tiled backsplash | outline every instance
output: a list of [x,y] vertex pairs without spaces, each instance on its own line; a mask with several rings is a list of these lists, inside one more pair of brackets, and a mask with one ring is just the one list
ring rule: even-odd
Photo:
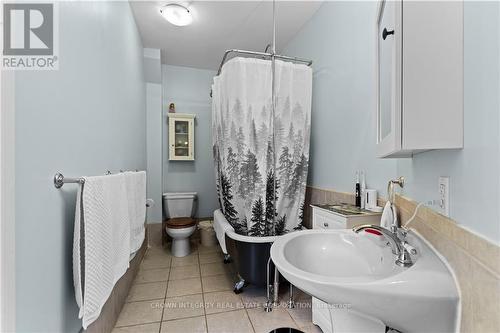
[[[461,326],[461,332],[500,332],[500,247],[465,229],[452,220],[426,207],[420,207],[415,220],[407,226],[416,231],[434,246],[436,250],[444,256],[456,274],[461,294],[462,309]],[[306,208],[304,214],[304,225],[310,228],[312,224],[309,204],[314,203],[320,204],[337,202],[354,203],[354,195],[350,193],[345,193],[311,187],[307,187],[306,196]],[[418,203],[410,199],[397,195],[396,200],[396,205],[398,209],[400,221],[404,224],[412,216]],[[499,221],[492,221],[493,224]]]

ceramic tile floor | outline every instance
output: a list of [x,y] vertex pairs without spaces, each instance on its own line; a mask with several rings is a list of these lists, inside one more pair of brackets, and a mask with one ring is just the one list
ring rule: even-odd
[[[210,247],[197,246],[193,241],[191,254],[183,258],[171,257],[169,250],[158,245],[153,245],[146,253],[137,276],[112,333],[222,333],[266,333],[276,328],[283,327],[297,328],[306,333],[321,333],[320,329],[312,323],[310,304],[311,297],[297,289],[295,297],[297,306],[294,310],[281,306],[268,313],[263,310],[266,291],[262,288],[247,287],[242,294],[237,295],[232,292],[235,276],[231,270],[233,265],[223,265],[223,257],[218,246]],[[279,295],[283,305],[287,300],[288,288]]]

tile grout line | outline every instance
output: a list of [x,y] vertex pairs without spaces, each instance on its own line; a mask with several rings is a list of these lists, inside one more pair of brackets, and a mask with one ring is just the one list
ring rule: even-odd
[[[141,282],[134,282],[134,285],[142,285],[156,283],[161,283],[169,281],[167,280],[160,280],[158,281]],[[164,268],[162,269],[166,269],[168,268]]]
[[[177,278],[169,278],[169,281],[176,281],[189,279],[193,279],[198,277],[198,275],[196,276]],[[198,267],[198,269],[200,269],[199,265],[193,264],[194,265],[177,266],[172,268],[172,270],[175,269],[183,269],[187,267]]]
[[[211,313],[210,315],[214,315],[218,314],[234,312],[242,310],[244,310],[248,320],[249,321],[251,326],[254,333],[256,332],[252,322],[247,311],[247,310],[244,305],[243,299],[238,295],[239,298],[243,305],[243,308],[237,308],[230,310],[226,310],[218,312]],[[207,294],[214,293],[229,292],[226,290],[222,290],[218,291],[216,290],[214,291],[206,292]],[[205,317],[207,329],[208,332],[208,322],[207,317],[208,315],[205,308]],[[204,295],[205,297],[205,293],[203,288],[203,284],[202,283],[202,288],[203,302],[205,302]],[[225,275],[228,273],[224,271],[224,273],[222,274],[218,274],[208,275],[211,276]],[[202,278],[201,275],[201,262],[199,262],[200,268],[200,279]],[[213,263],[204,263],[207,264],[220,264],[220,262],[215,262]],[[200,256],[200,252],[198,250],[198,256]]]
[[[244,299],[238,293],[237,297],[238,296],[242,303],[243,307],[242,309],[237,309],[234,311],[239,310],[244,310],[248,320],[251,326],[253,332],[256,333],[256,330],[248,312]],[[231,270],[231,274],[232,274],[236,273],[232,270],[232,267],[228,268]],[[224,275],[227,275],[227,272],[224,268]],[[229,312],[228,310],[227,312]]]
[[[158,322],[145,323],[141,323],[130,325],[117,326],[118,320],[123,310],[123,307],[122,310],[118,316],[117,321],[113,326],[113,330],[116,328],[120,328],[134,326],[145,325],[157,323]],[[146,258],[146,256],[149,252],[149,248],[146,248],[140,262],[138,266],[137,273],[140,271],[142,264]],[[138,301],[127,301],[127,299],[130,293],[129,289],[127,296],[123,305],[125,307],[126,304],[132,303],[143,302],[143,301],[136,300]],[[135,283],[135,279],[137,279],[137,274],[132,282],[131,289]]]
[[112,329],[121,329],[131,327],[135,327],[144,325],[148,325],[152,324],[161,323],[160,321],[155,321],[151,322],[141,323],[128,325],[120,326],[116,326]]
[[191,316],[181,317],[165,320],[163,322],[167,323],[169,322],[183,320],[187,319],[191,319],[195,318],[204,317],[204,315],[195,315]]
[[203,286],[202,276],[201,271],[200,254],[199,247],[197,247],[198,261],[199,274],[201,287],[202,295],[203,309],[205,322],[206,332],[208,333],[208,324],[206,308],[205,299],[205,294]]
[[[198,266],[199,271],[198,275],[200,279],[201,287],[201,293],[203,305],[203,316],[205,320],[205,325],[208,333],[208,321],[207,317],[208,315],[205,302],[205,294],[224,292],[230,291],[228,290],[215,290],[208,292],[205,291],[202,283],[201,260],[200,261],[201,254],[198,248],[197,250],[196,257],[198,259],[198,263],[194,265],[179,266],[179,267],[194,266]],[[161,333],[163,322],[179,320],[191,318],[197,318],[201,317],[200,315],[169,319],[170,320],[165,320],[165,306],[163,306],[160,322],[154,321],[146,323],[139,323],[131,325],[119,326],[122,327],[136,326],[159,323],[159,329],[158,333]],[[170,285],[172,275],[172,271],[174,267],[174,261],[172,256],[168,255],[170,259],[169,266],[149,269],[168,269],[165,293],[163,300],[165,304],[167,298],[168,289]],[[235,308],[228,311],[227,309],[223,311],[211,313],[210,315],[215,314],[232,312],[244,309],[247,317],[250,322],[253,332],[256,332],[247,310],[245,306],[242,308]],[[141,285],[148,284],[161,283],[165,281],[151,281],[140,283]],[[140,302],[146,302],[160,299],[156,298],[151,300],[140,300],[132,301],[129,303]],[[207,275],[210,277],[221,276],[225,274],[214,274],[212,275]],[[171,296],[174,297],[178,297],[191,296],[189,295],[184,295],[180,296]],[[207,264],[221,264],[218,262],[214,263],[204,263]],[[240,295],[239,300],[243,301]],[[163,257],[165,257],[166,253],[163,253]]]
[[209,315],[216,315],[224,313],[234,312],[238,311],[245,310],[244,308],[239,308],[235,309],[227,310],[224,311],[216,312],[208,314]]
[[[166,298],[168,289],[170,282],[170,276],[172,269],[172,262],[173,260],[171,255],[169,255],[170,262],[169,267],[168,275],[167,278],[167,282],[164,294],[162,310],[162,313],[160,322],[159,329],[158,333],[161,333],[163,319],[165,310]],[[162,247],[163,249],[163,244]]]
[[252,328],[253,332],[256,333],[256,331],[252,321],[250,317],[247,309],[245,308],[244,307],[245,312],[250,323]]
[[[295,320],[290,311],[291,310],[286,304],[286,300],[285,303],[285,311],[288,316],[289,316],[292,321],[296,326],[299,330],[301,327],[296,320]],[[280,307],[282,302],[280,299]],[[294,300],[295,302],[295,297]]]
[[[113,328],[113,329],[118,328],[122,328],[138,326],[159,323],[160,323],[161,326],[161,322],[155,321],[151,322],[140,323],[129,325],[117,326],[116,322]],[[125,301],[124,305],[126,304],[144,302],[150,302],[156,300],[160,300],[158,299],[152,299],[148,300],[145,300]],[[143,263],[150,249],[148,248],[147,248],[138,266],[138,271],[141,270],[142,263]],[[140,284],[139,283],[135,283],[136,276],[132,282],[132,285],[136,284]],[[157,281],[160,282],[165,282],[163,281]],[[168,284],[168,279],[167,282]]]
[[126,304],[135,303],[145,302],[158,301],[163,299],[161,298],[155,298],[151,299],[137,300],[130,301],[127,301]]
[[294,319],[289,310],[290,310],[287,306],[286,311],[286,312],[292,320],[292,321],[296,326],[296,327],[300,329],[301,327],[295,319]]
[[[159,323],[159,328],[158,333],[161,333],[163,323],[186,319],[204,317],[206,330],[208,333],[208,315],[215,315],[245,310],[245,313],[251,325],[252,332],[256,333],[257,331],[249,313],[258,309],[262,306],[252,307],[247,307],[242,297],[238,295],[238,297],[243,304],[243,308],[223,309],[220,312],[208,313],[205,294],[211,294],[229,292],[231,290],[215,290],[207,292],[204,287],[202,281],[203,276],[201,268],[202,264],[200,258],[202,253],[197,249],[195,256],[198,260],[198,263],[194,265],[180,266],[178,267],[197,266],[199,271],[198,275],[200,279],[201,287],[202,304],[203,308],[203,314],[165,320],[165,306],[162,307],[162,310],[160,322],[155,321],[146,323],[139,323],[130,325],[120,326],[120,328],[137,326],[151,324],[155,324]],[[163,300],[165,305],[167,298],[167,295],[172,276],[172,271],[174,267],[174,262],[173,257],[169,255],[170,260],[168,268],[166,286],[165,292]],[[306,327],[314,326],[314,323],[310,322],[301,326],[294,318],[290,312],[290,308],[283,312],[287,313],[293,324],[300,329]],[[225,269],[225,274],[220,274],[210,275],[207,277],[211,277],[227,275],[227,271]],[[143,284],[159,283],[164,281],[155,281],[151,282],[141,283]],[[179,297],[190,296],[192,295],[184,295],[180,296],[171,296],[174,298]],[[257,322],[261,313],[256,313],[257,317],[255,318]],[[138,300],[132,302],[145,302],[148,300]],[[208,264],[221,264],[218,262],[216,263],[205,263]],[[259,312],[263,312],[262,308]]]

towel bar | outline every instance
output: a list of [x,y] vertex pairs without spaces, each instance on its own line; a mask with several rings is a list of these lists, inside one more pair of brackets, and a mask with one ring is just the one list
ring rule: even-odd
[[83,178],[71,178],[65,177],[60,173],[56,173],[54,177],[54,186],[59,189],[60,188],[66,183],[78,183],[83,184],[85,183],[85,179]]
[[[58,172],[54,176],[54,185],[57,189],[61,188],[64,184],[69,183],[76,183],[83,184],[85,183],[85,179],[81,177],[77,178],[72,178],[66,177],[62,174]],[[111,171],[107,170],[105,174],[108,175],[112,175]],[[135,169],[135,173],[136,172],[140,171],[137,169]],[[125,172],[122,170],[120,170],[120,174],[121,173]]]

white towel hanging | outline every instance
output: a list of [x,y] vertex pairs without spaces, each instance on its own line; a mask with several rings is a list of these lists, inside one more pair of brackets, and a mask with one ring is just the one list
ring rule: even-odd
[[85,177],[85,184],[80,186],[80,192],[77,197],[75,221],[73,263],[74,281],[76,301],[80,308],[79,316],[85,329],[98,318],[103,306],[111,293],[115,284],[128,268],[130,251],[130,221],[126,188],[124,174],[111,175],[94,177]]
[[137,172],[125,172],[128,204],[130,220],[130,249],[131,253],[136,252],[141,246],[145,237],[145,225],[144,227],[146,216],[146,171],[139,171]]

